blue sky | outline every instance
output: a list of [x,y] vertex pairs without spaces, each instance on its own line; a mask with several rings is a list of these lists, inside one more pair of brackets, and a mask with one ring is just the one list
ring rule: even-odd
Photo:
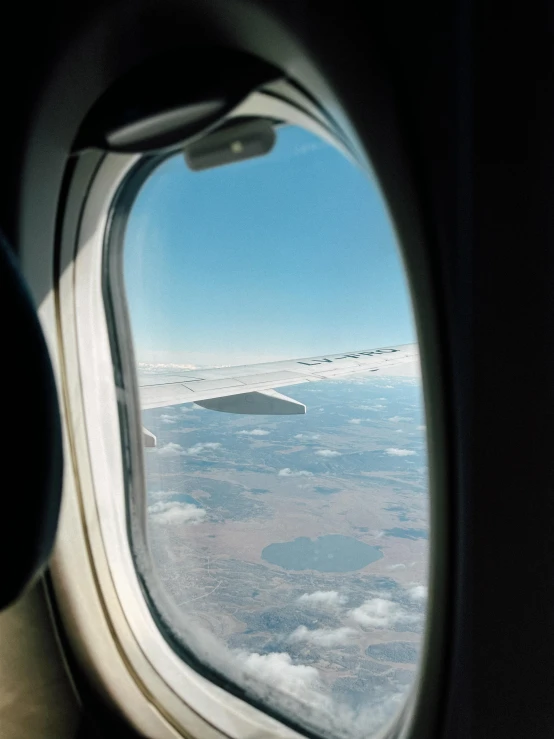
[[125,278],[137,359],[144,362],[202,365],[236,364],[341,352],[412,342],[415,336],[406,282],[394,235],[382,197],[372,180],[333,148],[299,128],[281,128],[274,151],[264,157],[199,173],[190,172],[179,154],[167,160],[147,179],[132,208],[125,239]]

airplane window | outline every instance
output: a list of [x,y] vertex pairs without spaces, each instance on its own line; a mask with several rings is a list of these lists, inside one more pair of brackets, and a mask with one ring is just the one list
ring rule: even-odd
[[206,151],[170,155],[151,166],[131,206],[124,237],[124,279],[142,407],[146,526],[150,564],[137,555],[145,582],[170,642],[182,645],[182,657],[209,670],[215,682],[225,680],[246,699],[301,730],[329,737],[362,737],[378,731],[399,713],[417,677],[426,615],[429,531],[427,454],[423,400],[412,310],[405,275],[383,198],[373,180],[335,148],[297,126],[279,126],[274,147],[257,156],[217,167]]

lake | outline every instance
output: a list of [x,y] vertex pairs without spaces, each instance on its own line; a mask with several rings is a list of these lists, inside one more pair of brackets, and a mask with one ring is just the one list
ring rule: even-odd
[[306,537],[300,537],[290,542],[274,543],[264,548],[262,552],[262,558],[269,563],[277,565],[285,569],[298,571],[311,569],[323,572],[344,572],[358,570],[384,557],[380,548],[371,546],[352,537],[341,535],[326,535],[313,539]]

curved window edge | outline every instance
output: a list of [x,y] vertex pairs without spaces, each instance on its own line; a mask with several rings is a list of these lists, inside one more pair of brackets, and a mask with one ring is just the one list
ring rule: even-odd
[[[126,157],[110,155],[103,160],[98,170],[94,175],[90,184],[87,201],[84,206],[79,235],[77,239],[78,244],[75,256],[75,278],[73,284],[67,287],[66,293],[74,291],[73,297],[75,316],[75,325],[71,330],[76,330],[80,354],[81,368],[86,362],[82,359],[92,344],[84,342],[79,336],[82,328],[81,318],[87,299],[94,302],[93,306],[89,301],[88,309],[92,307],[91,314],[98,318],[99,314],[98,299],[100,295],[104,302],[106,296],[102,276],[105,268],[103,260],[100,256],[100,269],[93,279],[100,280],[101,288],[98,292],[98,283],[94,284],[98,294],[94,297],[89,294],[85,297],[85,282],[90,275],[80,278],[86,267],[91,267],[88,261],[83,262],[84,252],[94,250],[95,269],[98,269],[98,257],[106,248],[106,235],[115,224],[113,204],[125,178],[132,173],[136,174],[144,166],[144,162],[139,165],[137,157]],[[403,734],[418,714],[419,705],[424,701],[421,688],[428,677],[429,670],[428,661],[428,654],[433,642],[437,642],[436,636],[438,628],[436,622],[440,617],[436,614],[441,605],[436,601],[441,599],[431,596],[429,610],[426,621],[427,626],[423,649],[423,657],[416,684],[410,693],[410,697],[402,713],[384,733],[393,736]],[[141,642],[140,636],[133,628],[129,614],[129,610],[133,608],[132,599],[136,601],[137,595],[136,588],[132,598],[128,587],[122,587],[114,573],[114,564],[109,555],[107,541],[115,533],[105,531],[105,519],[108,512],[105,508],[105,501],[99,501],[98,496],[99,484],[95,481],[93,485],[95,489],[93,494],[97,508],[98,521],[102,534],[102,546],[107,554],[106,558],[110,569],[114,587],[121,607],[124,612],[141,651],[143,651],[148,661],[151,656],[151,650]],[[431,544],[431,590],[437,596],[441,590],[437,590],[438,567],[437,569],[438,549],[444,550],[444,541],[439,542],[435,541],[435,533],[439,525],[444,533],[444,513],[436,512],[437,491],[441,484],[433,470],[440,462],[436,454],[430,459],[432,527]],[[131,379],[134,367],[127,381],[120,383],[120,390],[114,394],[112,389],[112,400],[119,411],[117,422],[112,411],[110,422],[112,432],[110,436],[113,443],[114,437],[113,432],[116,427],[119,440],[121,440],[121,431],[135,422],[130,419],[125,419],[122,415],[123,399],[129,392],[132,399],[126,410],[138,407],[135,401],[137,396],[136,380]],[[426,379],[425,357],[422,357],[426,403],[426,412],[429,430],[437,427],[440,422],[430,417],[431,395],[428,395],[429,389]],[[100,221],[93,230],[92,234],[87,233],[88,222],[86,213],[95,197],[98,197],[101,202],[97,202],[95,218]],[[124,450],[122,458],[119,462],[112,460],[112,474],[117,468],[121,469],[121,479],[123,479],[125,470],[129,473],[129,465],[133,464]],[[84,378],[82,387],[85,406],[92,393],[88,379]],[[417,315],[418,298],[414,295],[412,275],[408,264],[409,283],[412,296],[412,304]],[[90,447],[90,435],[87,446],[92,468],[95,466],[95,451]],[[176,683],[161,672],[154,665],[154,669],[169,686]],[[128,507],[125,511],[125,530],[127,535],[131,526]],[[108,366],[104,360],[103,368],[104,372],[102,385],[110,384],[105,374]],[[90,429],[91,423],[90,414],[85,407],[86,426]],[[207,716],[214,715],[213,706],[208,710],[200,712]],[[121,538],[116,547],[120,551],[125,547]],[[215,700],[226,702],[226,696],[219,694]],[[241,712],[243,706],[235,706],[231,712]],[[89,327],[88,337],[91,342],[96,342],[96,337],[91,336]],[[113,362],[113,344],[109,352],[110,362]],[[203,701],[191,701],[195,709]],[[221,728],[227,722],[222,720],[220,728],[226,734],[226,728]],[[421,341],[421,325],[418,323],[418,333]],[[234,734],[231,730],[228,735],[244,736],[243,733]],[[175,663],[170,671],[175,678]],[[305,727],[298,727],[301,733],[306,733]],[[144,598],[146,590],[142,587],[140,592]],[[109,336],[109,322],[106,323],[106,331]],[[67,368],[69,376],[75,369]],[[432,445],[430,440],[430,446],[437,450],[437,444]],[[121,520],[118,536],[121,537]],[[248,723],[253,719],[252,715],[247,719]],[[274,726],[275,731],[279,731],[280,727]],[[113,384],[113,373],[109,379]],[[208,692],[215,686],[209,685]],[[71,381],[72,377],[68,377],[65,381]],[[260,719],[265,723],[260,715],[255,719]],[[96,554],[92,553],[91,557],[96,558]],[[109,367],[113,372],[113,364]],[[439,479],[444,476],[440,472]],[[112,483],[115,479],[115,475],[111,479]],[[154,164],[156,157],[150,163]],[[121,454],[121,444],[118,450]],[[93,469],[91,476],[95,477]],[[214,695],[208,701],[214,700]],[[279,715],[278,720],[284,720]],[[84,266],[79,267],[80,261]],[[108,210],[112,215],[108,217]],[[119,333],[118,340],[122,340]],[[145,614],[140,616],[144,620]],[[264,716],[267,709],[264,707]],[[434,384],[435,391],[438,386]],[[105,353],[106,346],[102,349]],[[145,520],[138,516],[139,520]],[[117,638],[116,632],[113,638]],[[436,392],[431,393],[436,396]]]

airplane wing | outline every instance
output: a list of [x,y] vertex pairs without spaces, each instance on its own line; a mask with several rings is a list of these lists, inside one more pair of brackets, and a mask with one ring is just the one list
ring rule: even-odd
[[419,355],[416,343],[340,354],[258,364],[193,370],[164,376],[143,376],[139,381],[139,390],[142,410],[187,403],[194,403],[208,409],[232,413],[259,414],[302,414],[306,412],[305,405],[276,392],[274,388],[341,377],[363,372],[375,372],[391,366],[416,360]]

